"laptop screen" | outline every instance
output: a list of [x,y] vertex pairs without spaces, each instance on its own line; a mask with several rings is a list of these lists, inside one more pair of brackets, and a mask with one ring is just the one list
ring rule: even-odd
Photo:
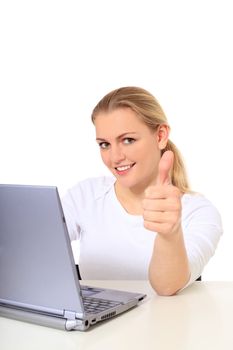
[[0,299],[2,303],[28,307],[33,309],[56,310],[60,314],[64,309],[78,312],[82,312],[82,302],[80,298],[80,291],[70,242],[60,201],[56,187],[13,185],[0,185]]

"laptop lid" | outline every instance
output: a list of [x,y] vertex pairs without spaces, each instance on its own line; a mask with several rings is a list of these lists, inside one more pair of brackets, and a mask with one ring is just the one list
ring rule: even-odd
[[70,310],[83,317],[83,307],[77,275],[70,242],[61,205],[56,187],[16,185],[0,185],[0,304],[40,311],[50,314],[64,315],[64,310]]

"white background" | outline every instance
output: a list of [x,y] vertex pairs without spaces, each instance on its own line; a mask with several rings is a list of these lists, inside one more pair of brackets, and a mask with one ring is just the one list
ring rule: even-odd
[[233,261],[232,246],[233,242],[232,183],[232,129],[233,55],[232,50],[233,16],[230,0],[142,0],[90,0],[80,1],[22,0],[18,1],[0,0],[0,183],[8,183],[57,185],[61,193],[81,179],[107,173],[101,162],[95,140],[94,128],[90,120],[91,111],[100,98],[112,89],[127,85],[136,85],[147,89],[157,97],[166,113],[172,129],[171,137],[183,154],[193,189],[203,193],[216,205],[223,218],[224,234],[216,252],[202,276],[206,280],[233,280]]

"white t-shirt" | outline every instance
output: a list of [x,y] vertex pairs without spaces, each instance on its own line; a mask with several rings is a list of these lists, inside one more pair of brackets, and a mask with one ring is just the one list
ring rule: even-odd
[[[148,279],[148,268],[152,253],[156,233],[144,228],[142,216],[137,216],[127,213],[116,197],[114,186],[115,178],[110,176],[87,179],[81,182],[69,190],[63,199],[62,203],[71,240],[80,240],[80,253],[79,268],[83,279],[129,279],[133,280]],[[215,207],[204,197],[198,194],[185,194],[182,198],[182,225],[185,243],[191,270],[191,276],[189,284],[196,280],[201,274],[205,266],[214,253],[222,232],[221,218]]]

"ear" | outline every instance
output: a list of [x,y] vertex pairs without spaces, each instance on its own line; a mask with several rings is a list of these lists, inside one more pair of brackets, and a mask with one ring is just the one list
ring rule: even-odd
[[166,147],[168,140],[170,132],[170,128],[169,126],[165,124],[162,124],[158,127],[157,132],[157,139],[158,145],[160,150],[162,150]]

